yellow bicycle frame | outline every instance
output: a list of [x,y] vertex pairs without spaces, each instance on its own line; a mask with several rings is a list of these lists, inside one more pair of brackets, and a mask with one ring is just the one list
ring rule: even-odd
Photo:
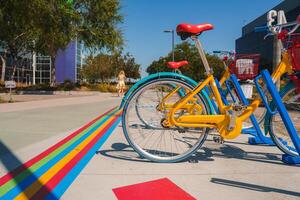
[[[159,105],[159,110],[164,110],[164,109],[168,110],[168,108],[172,107],[172,104],[168,104],[166,103],[170,97],[172,97],[175,93],[179,92],[178,91],[181,87],[178,86],[175,88],[164,97],[163,97],[162,101]],[[226,80],[230,77],[231,74],[228,67],[225,62],[224,60],[223,62],[225,70],[220,80],[219,81],[220,85],[222,86]],[[186,109],[193,110],[190,108],[195,108],[201,111],[202,109],[201,107],[197,106],[196,107],[193,100],[193,104],[190,104],[184,105],[188,108]]]
[[[241,114],[232,119],[231,113],[227,111],[235,112],[232,105],[227,106],[223,103],[213,75],[212,74],[208,74],[206,79],[186,95],[174,104],[168,106],[167,121],[165,122],[168,126],[189,127],[217,128],[221,136],[226,139],[232,139],[240,135],[242,128],[242,124],[256,109],[261,103],[261,99],[254,99],[252,103],[249,106],[245,107]],[[190,114],[184,115],[177,117],[174,116],[178,111],[186,109],[188,103],[206,86],[210,87],[213,93],[213,95],[220,111],[220,114],[212,115],[206,115]],[[281,76],[286,73],[292,73],[293,71],[289,60],[289,56],[287,52],[282,53],[282,59],[276,70],[273,72],[272,77],[274,82],[280,79]],[[223,84],[230,75],[229,70],[227,75],[226,71],[221,80]],[[228,128],[230,123],[234,123],[234,126],[232,128]]]

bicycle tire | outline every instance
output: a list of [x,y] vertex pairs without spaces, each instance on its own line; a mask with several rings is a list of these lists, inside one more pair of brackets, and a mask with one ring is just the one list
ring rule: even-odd
[[[292,156],[298,156],[299,154],[295,148],[283,123],[279,114],[278,112],[276,115],[272,116],[268,114],[265,120],[265,126],[268,128],[265,130],[269,131],[271,137],[274,142],[279,149],[283,152]],[[291,94],[296,90],[295,84],[289,83],[280,91],[280,96],[281,96],[286,108],[290,111],[289,116],[294,115],[293,110],[294,109],[298,112],[300,111],[300,104],[298,104],[296,110],[295,108],[291,108],[285,99],[289,97],[287,96]],[[273,111],[276,107],[274,103],[274,102],[271,102],[270,106]],[[298,132],[298,136],[300,137],[300,128],[298,124],[297,127],[295,127]],[[278,132],[281,127],[282,132]],[[278,118],[279,120],[276,119]]]
[[[135,127],[132,125],[135,125],[138,130],[140,125],[129,124],[131,123],[129,118],[130,114],[130,106],[134,106],[131,104],[137,99],[135,99],[143,90],[147,89],[156,84],[168,83],[169,85],[170,83],[183,86],[191,90],[195,87],[183,81],[177,79],[169,78],[163,78],[155,80],[146,83],[140,86],[139,89],[134,91],[129,97],[127,101],[124,106],[122,117],[122,122],[123,132],[125,137],[127,141],[138,154],[144,158],[156,162],[166,162],[164,163],[178,162],[186,159],[197,150],[202,146],[208,134],[209,130],[210,129],[206,128],[195,143],[190,146],[186,140],[181,138],[188,147],[187,151],[181,152],[183,153],[177,154],[169,153],[170,150],[164,152],[164,156],[162,153],[159,155],[155,154],[155,151],[158,153],[162,152],[161,150],[154,150],[141,147],[141,145],[137,143],[133,137],[131,132],[130,126]],[[207,102],[198,94],[198,98],[202,103],[205,113],[209,113]],[[178,131],[182,129],[166,129],[162,128],[162,130],[167,131]],[[149,128],[154,130],[153,126],[148,127]],[[177,142],[181,140],[176,139]],[[172,149],[172,142],[171,144],[171,151]],[[171,139],[172,135],[169,134]],[[160,135],[164,135],[165,131],[164,133]],[[165,135],[161,137],[166,137]]]
[[[264,122],[267,111],[265,108],[262,108],[260,107],[256,109],[253,114],[255,117],[258,123],[258,124],[262,124],[262,122]],[[247,120],[243,122],[243,129],[250,129],[254,128],[254,127],[249,117]],[[229,92],[227,92],[226,97],[227,100],[229,104],[233,103],[232,99]],[[231,94],[235,95],[235,99],[239,100],[238,99],[236,96],[235,91],[232,91],[235,89],[231,89],[231,90]],[[252,84],[254,87],[254,83],[240,83],[241,87],[244,84]],[[251,102],[251,100],[247,100],[249,101],[250,104]],[[260,112],[262,113],[259,113]]]

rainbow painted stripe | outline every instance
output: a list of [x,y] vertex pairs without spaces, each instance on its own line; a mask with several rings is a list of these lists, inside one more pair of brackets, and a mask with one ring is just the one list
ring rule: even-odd
[[119,122],[121,118],[120,116],[122,111],[115,108],[113,108],[84,126],[37,156],[20,166],[0,178],[0,199],[59,199],[79,174],[96,152],[108,138]]

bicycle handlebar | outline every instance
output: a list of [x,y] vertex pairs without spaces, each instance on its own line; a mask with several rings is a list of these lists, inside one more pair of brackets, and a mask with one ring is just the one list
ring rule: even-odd
[[259,26],[261,27],[256,27],[254,28],[254,32],[262,32],[269,31],[269,30],[268,26]]
[[273,35],[277,35],[281,32],[283,28],[287,28],[293,26],[293,27],[288,33],[287,31],[287,35],[289,35],[296,31],[299,28],[300,24],[300,15],[299,15],[296,20],[296,21],[284,24],[270,26],[266,26],[256,27],[254,28],[254,32],[260,32],[267,31],[269,32],[268,35],[272,34]]
[[226,54],[230,56],[230,55],[234,55],[234,52],[230,51],[226,51],[218,50],[217,51],[213,51],[214,54]]

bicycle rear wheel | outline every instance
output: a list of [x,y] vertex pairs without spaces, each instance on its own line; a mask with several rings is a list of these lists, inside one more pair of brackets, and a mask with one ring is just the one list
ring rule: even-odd
[[[271,137],[277,146],[285,153],[293,156],[297,156],[299,155],[288,133],[279,113],[277,113],[277,114],[273,116],[269,116],[267,120],[267,124],[269,124],[269,132]],[[289,84],[283,88],[281,92],[282,100],[295,127],[298,133],[298,137],[300,137],[300,97],[299,93],[296,92],[296,88],[293,84]],[[276,105],[272,104],[271,103],[271,107],[274,111]]]
[[[181,97],[178,93],[174,93],[165,104],[163,110],[161,107],[162,99],[173,90],[175,86],[180,88],[185,91],[191,91],[194,87],[178,79],[164,78],[149,82],[143,85],[130,96],[124,107],[122,122],[124,134],[128,142],[134,149],[138,153],[143,157],[156,162],[177,162],[186,159],[202,145],[206,138],[209,130],[208,128],[196,128],[174,127],[166,127],[163,122],[167,115],[168,111],[167,107],[177,102]],[[181,110],[175,115],[178,116],[194,113],[197,114],[208,114],[207,103],[198,95],[196,95],[197,100],[194,107],[191,106],[189,110]]]
[[[263,105],[262,107],[258,107],[253,113],[258,123],[258,124],[262,124],[265,118],[267,110],[266,109]],[[236,104],[237,102],[238,104],[240,100],[239,99],[238,95],[235,90],[236,89],[231,89],[231,93],[233,97],[233,99],[228,91],[226,98],[229,104],[233,104],[235,99]],[[253,126],[252,122],[250,118],[247,118],[243,123],[243,129],[253,128]],[[253,87],[253,89],[257,87],[254,86],[254,83],[240,83],[241,87],[244,84],[251,84]],[[248,102],[251,104],[252,99],[260,98],[255,96],[250,99],[248,99]],[[254,91],[253,94],[258,93]],[[267,97],[268,99],[268,96]],[[269,100],[268,101],[269,103]]]

